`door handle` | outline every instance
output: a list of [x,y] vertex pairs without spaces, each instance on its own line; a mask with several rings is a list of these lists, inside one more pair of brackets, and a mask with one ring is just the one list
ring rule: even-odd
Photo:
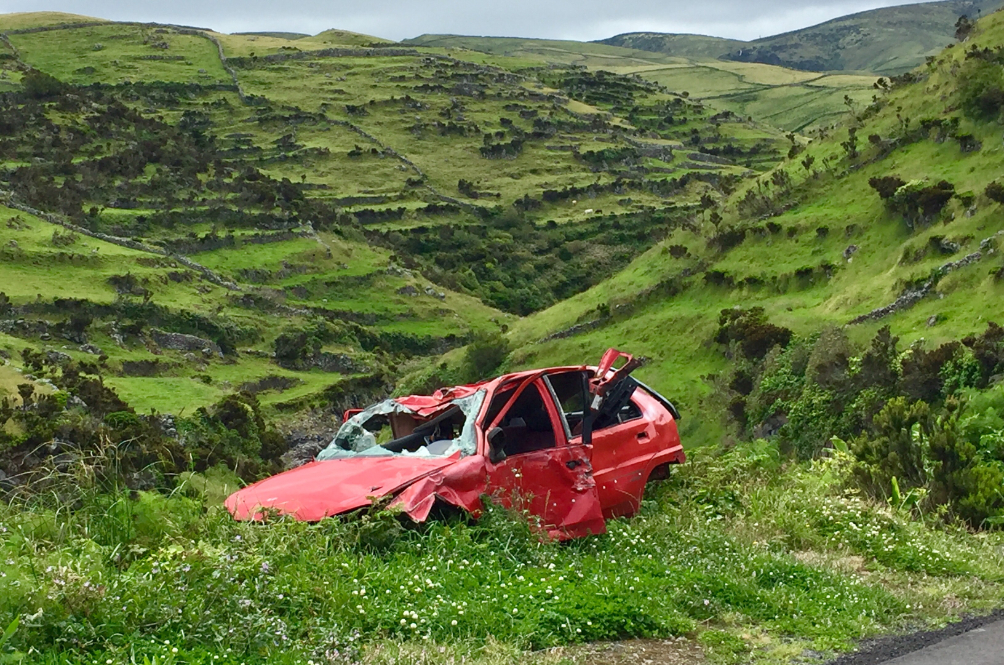
[[637,433],[636,438],[639,440],[649,439],[649,435],[647,431],[642,431]]
[[583,464],[580,460],[573,459],[566,462],[566,467],[571,470],[575,469]]

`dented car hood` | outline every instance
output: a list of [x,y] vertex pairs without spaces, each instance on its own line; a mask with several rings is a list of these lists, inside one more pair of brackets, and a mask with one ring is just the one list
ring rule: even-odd
[[312,462],[258,482],[234,493],[225,502],[226,507],[235,518],[242,520],[262,519],[265,513],[272,511],[304,521],[315,521],[370,505],[373,499],[389,495],[437,471],[455,464],[461,459],[459,453],[449,457],[438,458],[396,457],[363,457]]

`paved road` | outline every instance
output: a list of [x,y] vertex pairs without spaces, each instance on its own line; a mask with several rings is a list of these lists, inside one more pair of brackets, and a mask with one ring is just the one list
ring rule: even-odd
[[885,661],[882,665],[1004,665],[1004,620],[985,625],[900,657]]

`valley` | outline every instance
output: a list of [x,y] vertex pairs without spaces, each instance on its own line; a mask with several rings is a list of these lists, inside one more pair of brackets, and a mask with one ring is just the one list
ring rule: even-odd
[[[151,665],[634,663],[655,655],[669,662],[796,664],[827,662],[875,637],[932,628],[997,610],[1004,587],[1004,327],[1004,14],[989,3],[967,3],[979,21],[958,22],[959,2],[879,9],[751,44],[714,38],[639,33],[596,42],[434,35],[396,42],[342,30],[224,34],[205,28],[111,21],[53,12],[0,16],[0,663]],[[609,346],[646,358],[634,375],[673,401],[687,462],[648,482],[637,516],[606,520],[607,533],[561,544],[542,536],[541,519],[502,497],[482,497],[477,518],[442,499],[431,521],[416,524],[382,498],[346,517],[303,523],[270,514],[250,523],[232,520],[222,501],[238,488],[307,461],[328,444],[348,409],[531,368],[595,363]],[[898,29],[910,40],[881,38]]]

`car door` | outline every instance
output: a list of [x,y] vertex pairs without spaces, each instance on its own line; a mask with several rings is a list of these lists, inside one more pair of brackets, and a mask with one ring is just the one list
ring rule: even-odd
[[653,457],[661,450],[655,425],[642,409],[648,405],[637,399],[633,399],[622,411],[618,421],[592,432],[593,456],[596,483],[604,515],[609,518],[633,515],[638,511]]
[[552,538],[565,539],[605,532],[605,525],[590,461],[590,447],[579,443],[570,445],[566,433],[566,428],[547,385],[538,374],[509,391],[500,390],[494,398],[506,403],[490,407],[482,426],[486,434],[499,426],[505,434],[505,459],[487,463],[489,492],[504,506],[527,511]]

